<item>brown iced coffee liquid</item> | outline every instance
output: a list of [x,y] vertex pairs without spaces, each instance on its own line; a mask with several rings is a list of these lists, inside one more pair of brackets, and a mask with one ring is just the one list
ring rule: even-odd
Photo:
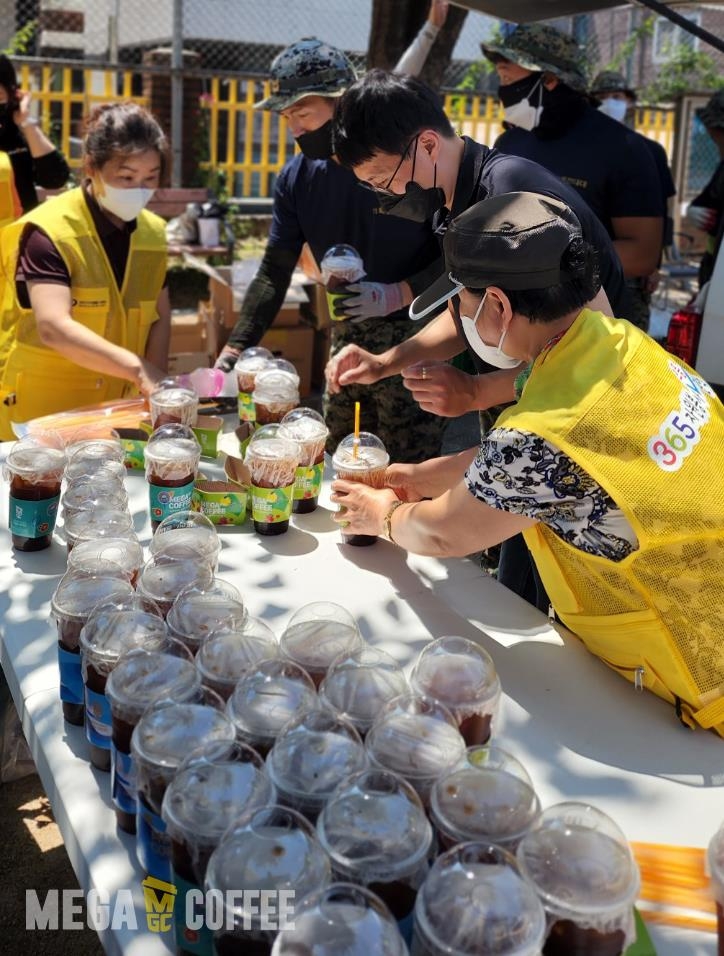
[[389,883],[371,883],[368,888],[382,899],[398,922],[407,918],[413,911],[418,891],[408,884],[401,881],[396,881]]
[[254,934],[241,932],[237,934],[229,932],[217,934],[214,939],[214,950],[217,956],[256,956],[270,956],[272,949],[271,941],[254,938]]
[[[59,620],[58,624],[59,646],[65,650],[80,655],[80,632],[83,627],[84,621],[67,620],[63,621]],[[75,726],[84,726],[85,709],[83,704],[74,704],[63,701],[62,708],[64,719],[69,723]]]
[[491,715],[487,714],[484,715],[474,714],[469,717],[463,719],[459,724],[459,730],[464,739],[467,746],[484,745],[490,740],[491,721]]
[[[166,487],[170,488],[186,486],[193,481],[195,477],[193,472],[181,478],[177,479],[166,479],[156,475],[149,476],[149,483],[157,487]],[[156,530],[161,522],[151,519],[152,532]]]
[[[295,499],[293,505],[293,513],[306,514],[311,513],[316,510],[318,503],[318,496],[304,499]],[[313,464],[318,465],[324,461],[324,449],[315,460]]]
[[[36,484],[27,482],[19,475],[13,475],[10,484],[10,496],[20,500],[33,501],[47,500],[60,495],[61,481],[56,481],[45,484],[40,483]],[[52,530],[47,534],[34,539],[12,533],[12,545],[14,549],[27,552],[34,552],[48,548],[52,541]]]
[[182,413],[176,413],[172,411],[165,412],[162,412],[157,415],[153,424],[154,430],[164,425],[171,424],[186,424],[186,416]]
[[[135,726],[114,716],[112,716],[112,742],[117,751],[127,755],[131,753],[131,738]],[[120,829],[132,835],[136,835],[136,814],[123,811],[115,806],[117,822]]]
[[625,936],[624,932],[620,930],[608,933],[603,933],[591,928],[584,928],[579,926],[571,920],[558,920],[552,926],[543,948],[543,956],[619,956],[623,951]]
[[273,424],[281,422],[283,417],[296,406],[296,403],[284,406],[276,404],[271,407],[255,401],[256,421],[257,425]]
[[[101,771],[110,772],[111,762],[110,747],[107,749],[99,747],[89,742],[89,755],[91,764],[97,769]],[[90,664],[87,668],[86,683],[89,689],[99,694],[105,695],[105,691],[107,679],[107,675],[99,672],[93,667]]]

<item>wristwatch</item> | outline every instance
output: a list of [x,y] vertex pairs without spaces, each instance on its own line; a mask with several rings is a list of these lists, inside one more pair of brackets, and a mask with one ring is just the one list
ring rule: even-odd
[[392,543],[395,543],[391,531],[391,520],[394,513],[398,507],[405,503],[404,501],[397,500],[392,503],[383,520],[383,536]]

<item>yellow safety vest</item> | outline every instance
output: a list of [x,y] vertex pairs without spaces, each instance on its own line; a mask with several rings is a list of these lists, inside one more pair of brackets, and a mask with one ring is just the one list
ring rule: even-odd
[[496,424],[537,434],[553,443],[592,476],[618,504],[637,535],[640,547],[620,562],[587,554],[563,540],[541,522],[524,534],[553,605],[563,622],[593,652],[623,676],[672,703],[685,723],[714,729],[724,737],[724,419],[724,406],[700,377],[631,324],[584,310],[558,344],[537,358],[519,403],[502,414]]
[[42,415],[95,404],[131,393],[131,383],[78,366],[41,342],[33,311],[20,306],[14,279],[22,231],[31,223],[43,229],[58,249],[71,276],[72,318],[116,345],[143,356],[151,324],[158,318],[156,307],[167,267],[165,228],[162,219],[144,210],[139,216],[131,240],[123,286],[119,292],[107,257],[80,187],[53,198],[4,229],[0,235],[0,416],[0,438],[13,438],[10,421],[24,422]]
[[15,186],[14,174],[10,157],[6,152],[0,151],[0,229],[12,222],[22,215],[22,210]]

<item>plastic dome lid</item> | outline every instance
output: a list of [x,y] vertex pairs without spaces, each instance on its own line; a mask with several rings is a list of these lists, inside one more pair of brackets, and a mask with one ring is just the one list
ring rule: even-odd
[[433,833],[420,799],[411,786],[398,775],[385,770],[369,769],[353,775],[339,785],[322,810],[317,822],[317,829],[322,845],[333,862],[335,870],[355,880],[387,882],[416,872],[427,858],[432,843]]
[[420,654],[410,677],[410,684],[415,691],[435,698],[448,706],[459,706],[466,703],[488,701],[493,707],[500,697],[501,687],[493,660],[485,650],[470,640],[455,636],[448,636],[437,639],[426,646]]
[[324,889],[308,895],[295,906],[293,929],[289,928],[279,933],[273,946],[271,956],[298,956],[302,953],[312,953],[316,956],[372,956],[407,956],[408,951],[392,915],[383,902],[372,892],[362,887],[343,883],[335,883]]
[[124,655],[110,674],[106,687],[106,694],[113,706],[140,717],[149,706],[162,699],[172,699],[179,702],[191,699],[199,694],[201,689],[201,681],[192,660],[169,653],[134,650]]
[[124,458],[124,451],[119,439],[109,438],[103,439],[97,438],[81,439],[70,444],[66,448],[66,455],[69,462],[81,457],[89,459],[98,459],[103,461],[112,460],[122,462]]
[[350,720],[360,730],[365,733],[379,716],[381,708],[394,698],[409,692],[409,687],[402,668],[389,654],[371,645],[364,644],[348,652],[341,653],[332,663],[319,689],[319,695],[322,702]]
[[521,870],[534,884],[547,909],[570,916],[604,914],[631,906],[636,898],[640,884],[639,872],[625,837],[613,820],[600,810],[582,803],[568,802],[551,806],[541,814],[535,827],[524,836],[518,847],[517,856]]
[[353,434],[347,435],[338,445],[333,456],[333,463],[335,468],[342,468],[346,471],[352,472],[356,470],[364,471],[378,467],[386,467],[389,461],[389,457],[383,442],[374,434],[362,431],[357,437]]
[[213,579],[213,573],[207,565],[191,563],[187,560],[174,560],[163,555],[157,555],[147,561],[142,570],[139,581],[139,591],[155,600],[166,601],[172,600],[185,588],[191,585],[209,586]]
[[440,856],[434,863],[418,894],[415,906],[415,919],[417,931],[423,942],[451,956],[477,956],[481,953],[491,956],[539,956],[546,934],[545,913],[533,887],[521,876],[514,858],[499,847],[482,843],[465,843]]
[[247,613],[238,590],[231,584],[215,577],[211,584],[206,587],[192,585],[183,589],[175,599],[167,617],[167,621],[170,632],[174,635],[198,645],[213,631],[225,625],[242,627],[245,621]]
[[319,440],[327,435],[329,431],[322,415],[309,407],[298,407],[287,413],[282,419],[280,426],[282,436],[298,442],[306,442]]
[[228,683],[235,682],[262,660],[278,657],[279,649],[274,633],[261,621],[253,618],[247,618],[243,627],[236,629],[223,629],[211,632],[199,648],[196,658],[196,666],[203,677]]
[[111,604],[97,607],[92,613],[80,633],[80,642],[84,665],[91,662],[95,668],[107,672],[124,653],[138,647],[151,651],[162,651],[167,644],[168,638],[166,627],[162,618],[140,609],[124,609]]
[[220,550],[220,540],[215,527],[208,517],[198,512],[182,511],[168,516],[160,523],[150,542],[150,552],[154,556],[164,553],[172,558],[177,557],[184,559],[192,558],[201,555],[213,557],[214,562]]
[[302,668],[290,661],[279,659],[263,660],[240,679],[227,705],[227,713],[241,733],[273,739],[293,717],[316,706],[318,699],[312,680]]
[[340,605],[330,602],[312,602],[295,611],[280,639],[280,647],[284,655],[308,670],[315,671],[326,670],[339,654],[353,652],[364,644],[354,618],[351,613]]
[[77,542],[68,556],[68,569],[83,568],[90,570],[100,561],[111,561],[130,574],[137,572],[143,564],[143,549],[134,534],[134,537],[107,537],[82,539]]
[[254,401],[262,404],[280,402],[299,402],[299,377],[296,373],[270,367],[265,367],[256,376],[253,394]]
[[213,741],[235,741],[234,726],[224,712],[203,704],[187,703],[172,703],[165,701],[149,708],[143,715],[133,732],[131,745],[134,759],[159,768],[174,769],[196,748]]
[[[109,573],[98,573],[78,569],[67,571],[60,580],[51,600],[51,610],[53,615],[68,619],[81,620],[88,617],[93,609],[101,602],[113,598],[133,595],[134,591],[130,584],[121,576],[114,576]],[[120,570],[116,565],[116,570]]]
[[162,385],[151,393],[150,399],[154,404],[173,407],[184,406],[198,403],[199,397],[197,393],[191,388],[182,386],[176,383],[167,383]]
[[273,357],[273,354],[268,350],[262,347],[252,347],[243,351],[235,364],[235,370],[251,373],[256,372],[264,368]]

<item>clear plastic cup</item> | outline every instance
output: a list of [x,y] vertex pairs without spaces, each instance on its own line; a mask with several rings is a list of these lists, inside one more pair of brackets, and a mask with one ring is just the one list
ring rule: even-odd
[[154,431],[144,449],[145,473],[149,488],[149,502],[152,530],[156,529],[163,520],[171,515],[190,510],[194,483],[201,455],[201,447],[189,425],[169,424],[160,427]]
[[350,721],[364,738],[382,709],[391,700],[410,691],[409,685],[401,667],[389,654],[371,645],[364,645],[339,655],[332,663],[319,689],[319,696],[322,703]]
[[199,401],[199,396],[193,389],[184,387],[174,383],[165,383],[149,395],[149,402],[152,426],[154,430],[168,424],[178,424],[193,427],[196,423]]
[[353,775],[341,783],[328,800],[317,821],[317,831],[322,845],[329,855],[336,878],[366,886],[380,897],[392,913],[404,938],[409,939],[416,895],[428,872],[433,833],[420,800],[412,787],[396,774],[383,770],[369,769]]
[[188,651],[171,639],[168,650],[161,652],[134,650],[123,655],[107,679],[105,692],[111,708],[111,792],[118,825],[124,832],[136,834],[137,800],[136,776],[131,753],[131,740],[133,731],[145,711],[160,700],[169,699],[181,702],[198,698],[201,693],[201,683]]
[[133,518],[127,510],[113,510],[102,504],[92,510],[84,510],[75,512],[72,516],[67,517],[64,524],[67,550],[69,555],[79,540],[95,539],[100,536],[118,538],[135,537]]
[[111,461],[124,462],[124,452],[119,439],[110,438],[106,439],[90,438],[92,439],[83,439],[73,442],[66,447],[66,455],[69,463],[76,460],[85,459],[89,460],[94,459],[102,462]]
[[[413,939],[411,949],[412,956],[503,956],[540,956],[546,932],[545,914],[533,887],[521,875],[514,857],[500,847],[483,843],[465,843],[438,857],[416,898]],[[584,951],[566,950],[567,956]]]
[[257,373],[254,388],[252,395],[255,411],[256,423],[262,425],[281,422],[283,418],[299,404],[299,377],[295,370],[289,371],[271,364]]
[[[275,790],[269,779],[262,760],[252,748],[236,743],[232,745],[214,743],[199,750],[182,765],[167,789],[163,799],[162,816],[171,845],[172,882],[177,888],[177,899],[185,900],[189,890],[203,890],[208,861],[227,829],[238,819],[240,807],[249,812],[275,803]],[[180,906],[174,918],[177,950],[181,952],[212,952],[213,942],[211,932],[204,924],[189,946],[185,906]]]
[[77,479],[67,487],[62,497],[61,502],[63,516],[65,522],[80,511],[94,510],[99,507],[103,507],[118,511],[128,510],[128,496],[124,487],[116,478],[101,475],[93,478],[85,478]]
[[134,533],[132,537],[118,537],[82,538],[76,543],[68,557],[68,569],[73,570],[78,568],[90,571],[96,570],[100,562],[112,562],[120,567],[131,584],[135,586],[137,582],[140,569],[143,564],[143,550]]
[[365,888],[346,883],[333,883],[328,887],[307,896],[295,907],[294,926],[279,933],[272,949],[272,956],[298,956],[312,953],[319,956],[408,956],[408,950],[391,914],[380,898]]
[[165,518],[155,531],[150,543],[149,550],[153,557],[163,556],[171,559],[203,561],[208,564],[211,570],[216,570],[221,546],[220,538],[214,525],[205,515],[191,511],[183,511]]
[[183,761],[196,749],[217,742],[232,744],[235,739],[234,725],[223,712],[205,704],[191,703],[173,703],[165,701],[148,708],[132,732],[131,751],[137,775],[138,799],[137,830],[137,851],[139,860],[146,873],[168,882],[171,875],[171,844],[161,815],[163,799],[167,788]]
[[255,385],[256,375],[265,368],[273,356],[270,351],[262,347],[253,347],[243,351],[239,357],[235,365],[238,387],[238,408],[240,422],[255,422],[255,411],[252,396]]
[[350,295],[346,287],[351,283],[356,282],[365,275],[365,268],[363,260],[355,248],[347,244],[339,243],[327,250],[320,264],[323,279],[327,290],[326,294],[329,314],[332,321],[342,321],[346,319],[345,315],[337,312],[339,301]]
[[188,646],[192,654],[196,654],[201,644],[211,632],[223,627],[236,628],[243,626],[248,615],[237,588],[228,582],[215,578],[208,587],[190,586],[181,591],[175,599],[167,617],[169,632]]
[[[330,863],[312,827],[306,819],[291,809],[277,806],[271,806],[246,815],[227,831],[208,863],[205,883],[207,891],[220,891],[225,905],[224,926],[214,934],[214,951],[217,956],[237,956],[242,953],[254,956],[270,952],[276,929],[265,928],[259,913],[258,892],[271,891],[270,898],[280,900],[277,914],[266,913],[267,920],[284,927],[293,917],[293,904],[305,894],[324,888],[330,881]],[[281,899],[288,901],[289,913]],[[246,894],[251,889],[257,894]]]
[[109,771],[111,766],[110,742],[112,733],[110,704],[105,693],[108,677],[124,653],[138,647],[151,651],[162,651],[168,645],[168,635],[163,619],[142,609],[109,603],[97,606],[88,619],[80,634],[81,668],[84,686],[84,700],[86,716],[85,726],[89,747],[91,764],[101,771]]
[[533,884],[547,913],[549,929],[545,952],[554,955],[582,952],[596,956],[619,956],[635,939],[633,908],[640,886],[640,875],[625,837],[613,820],[601,811],[584,803],[566,802],[549,807],[539,817],[536,824],[521,840],[517,850],[517,857],[521,871]]
[[318,700],[312,680],[302,668],[290,661],[279,659],[261,660],[240,679],[227,703],[227,713],[235,725],[239,739],[253,747],[265,758],[285,725],[294,717],[311,709],[317,705]]
[[211,632],[202,643],[196,655],[196,664],[204,684],[218,693],[224,700],[228,700],[240,679],[260,661],[277,657],[280,651],[276,637],[269,627],[261,620],[248,617],[241,628],[233,629],[224,628]]
[[366,745],[372,765],[397,772],[414,787],[424,804],[428,804],[431,789],[437,778],[460,762],[465,757],[465,743],[450,712],[440,703],[432,698],[411,694],[405,694],[389,702],[383,709],[366,736]]
[[426,646],[420,654],[410,677],[411,688],[417,693],[433,697],[445,704],[457,720],[460,731],[468,747],[487,743],[494,728],[500,708],[501,686],[493,660],[487,652],[474,642],[458,636],[446,636],[438,639]]
[[113,479],[122,484],[125,480],[127,472],[123,462],[113,458],[99,457],[77,453],[73,460],[67,463],[65,476],[69,485],[79,479],[99,477]]
[[268,773],[276,788],[279,802],[297,810],[313,822],[332,793],[344,778],[367,767],[367,758],[361,738],[352,725],[332,712],[315,708],[293,719],[286,725],[276,741],[266,760]]
[[112,598],[134,595],[133,587],[123,577],[120,567],[107,564],[94,573],[81,570],[70,570],[65,573],[58,584],[51,600],[51,615],[56,621],[58,636],[58,654],[60,674],[60,696],[64,718],[69,723],[80,726],[84,723],[84,696],[80,652],[80,633],[95,606]]
[[277,535],[287,532],[292,511],[294,486],[300,451],[296,442],[277,437],[251,441],[247,449],[245,462],[251,473],[251,492],[252,514],[255,530],[261,535]]
[[[389,463],[389,456],[381,439],[371,433],[361,432],[358,437],[352,434],[345,437],[338,446],[333,456],[333,466],[337,477],[344,480],[360,482],[377,489],[384,486],[387,467]],[[369,546],[376,543],[378,537],[371,535],[350,535],[342,533],[342,539],[344,543],[356,546]],[[345,510],[341,505],[340,512]]]
[[436,829],[441,850],[447,850],[456,844],[473,841],[492,842],[514,852],[520,840],[534,823],[540,811],[540,803],[528,773],[516,758],[496,746],[468,747],[465,763],[439,778],[432,788],[430,803],[430,817]]
[[31,440],[25,440],[16,443],[8,454],[3,471],[9,486],[9,527],[12,539],[12,547],[19,551],[37,551],[47,549],[52,541],[66,459],[62,450],[41,445]]
[[708,845],[707,856],[707,866],[711,881],[711,890],[716,904],[718,945],[717,954],[721,956],[724,952],[724,825],[715,834]]
[[348,654],[358,650],[364,645],[355,620],[351,613],[341,606],[331,602],[312,602],[297,610],[292,616],[280,639],[280,647],[283,654],[303,668],[312,677],[317,690],[334,660],[341,654]]
[[325,446],[329,431],[322,416],[311,408],[300,407],[294,409],[284,416],[280,424],[279,434],[283,437],[297,442],[301,451],[300,461],[297,470],[295,482],[293,512],[302,514],[311,513],[316,509],[323,476]]
[[208,588],[213,580],[213,573],[208,564],[201,562],[193,563],[187,559],[173,558],[164,554],[159,554],[149,559],[143,567],[139,576],[137,588],[139,593],[157,603],[165,619],[168,614],[174,601],[180,592],[190,586]]

